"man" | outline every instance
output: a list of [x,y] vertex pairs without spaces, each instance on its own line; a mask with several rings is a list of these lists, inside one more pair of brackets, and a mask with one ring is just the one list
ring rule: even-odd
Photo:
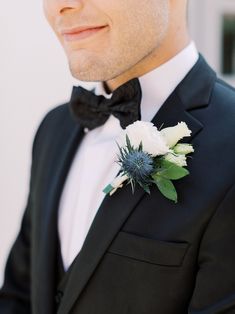
[[[234,208],[235,194],[235,127],[235,93],[233,89],[217,78],[214,72],[198,54],[189,36],[186,23],[187,0],[43,0],[46,16],[65,50],[73,76],[84,81],[98,81],[96,90],[89,92],[75,87],[70,103],[56,108],[47,115],[41,124],[34,140],[29,198],[19,235],[11,251],[6,268],[5,280],[0,297],[0,312],[6,314],[26,313],[43,314],[55,313],[62,314],[132,314],[235,313],[235,212]],[[151,188],[150,196],[138,186],[132,195],[130,185],[125,185],[111,196],[105,196],[102,190],[117,174],[120,169],[115,162],[117,150],[116,141],[123,127],[140,118],[144,121],[152,121],[157,128],[173,126],[182,121],[187,124],[192,133],[189,139],[195,150],[188,164],[189,175],[175,183],[180,201],[176,204],[164,197],[157,188]],[[131,107],[125,121],[119,111],[129,107],[139,105],[135,111]],[[123,100],[116,111],[111,111],[115,98]],[[96,95],[105,95],[108,100]],[[100,100],[100,107],[95,107]]]

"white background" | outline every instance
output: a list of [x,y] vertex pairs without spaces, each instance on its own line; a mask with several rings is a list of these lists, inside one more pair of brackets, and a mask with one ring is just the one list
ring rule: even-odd
[[[18,230],[22,214],[25,206],[28,188],[32,140],[38,125],[42,118],[49,109],[67,100],[70,95],[73,81],[69,73],[64,53],[43,17],[41,1],[23,0],[25,1],[5,1],[1,2],[0,19],[0,274],[0,286],[3,278],[3,271],[6,257]],[[216,63],[205,48],[207,43],[203,38],[202,26],[203,22],[201,14],[203,5],[197,6],[198,0],[191,0],[191,6],[190,22],[193,35],[199,48],[216,68]],[[201,20],[197,20],[200,15]]]
[[0,285],[2,280],[2,272],[8,250],[18,230],[21,217],[25,206],[28,187],[31,153],[31,146],[33,137],[40,121],[47,111],[58,104],[62,103],[69,98],[72,84],[71,78],[64,53],[43,17],[41,1],[23,0],[25,1],[5,1],[1,3],[0,18]]

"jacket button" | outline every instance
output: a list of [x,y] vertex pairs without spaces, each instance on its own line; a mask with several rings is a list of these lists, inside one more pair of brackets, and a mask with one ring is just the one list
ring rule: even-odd
[[60,304],[61,301],[63,296],[63,292],[61,291],[57,291],[56,295],[55,296],[55,301],[57,305]]

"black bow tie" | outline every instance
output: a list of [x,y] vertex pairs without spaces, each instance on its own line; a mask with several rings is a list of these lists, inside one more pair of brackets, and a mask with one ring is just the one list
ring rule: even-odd
[[136,78],[129,81],[118,88],[114,91],[112,97],[108,99],[101,95],[99,96],[95,95],[92,91],[89,91],[81,87],[73,87],[72,95],[70,102],[70,108],[75,118],[84,128],[88,128],[90,130],[102,125],[106,122],[110,115],[112,115],[119,119],[121,127],[124,128],[137,120],[140,120],[140,110],[141,94],[142,96],[139,80]]

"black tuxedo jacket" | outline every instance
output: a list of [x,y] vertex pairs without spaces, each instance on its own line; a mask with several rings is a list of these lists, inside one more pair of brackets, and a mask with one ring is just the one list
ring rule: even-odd
[[[188,164],[190,175],[176,182],[179,199],[177,205],[163,197],[154,186],[150,196],[138,187],[132,196],[130,185],[118,190],[113,196],[106,196],[96,215],[82,248],[74,263],[58,308],[58,314],[202,314],[235,313],[235,91],[218,78],[201,56],[198,62],[163,105],[153,120],[156,126],[172,126],[183,120],[193,132],[189,140],[196,150]],[[6,267],[5,280],[0,296],[0,314],[55,314],[54,299],[56,294],[55,271],[56,266],[57,214],[58,204],[65,179],[77,148],[83,136],[83,130],[73,121],[67,105],[62,105],[49,112],[41,124],[34,140],[29,198],[19,235],[11,251]]]

